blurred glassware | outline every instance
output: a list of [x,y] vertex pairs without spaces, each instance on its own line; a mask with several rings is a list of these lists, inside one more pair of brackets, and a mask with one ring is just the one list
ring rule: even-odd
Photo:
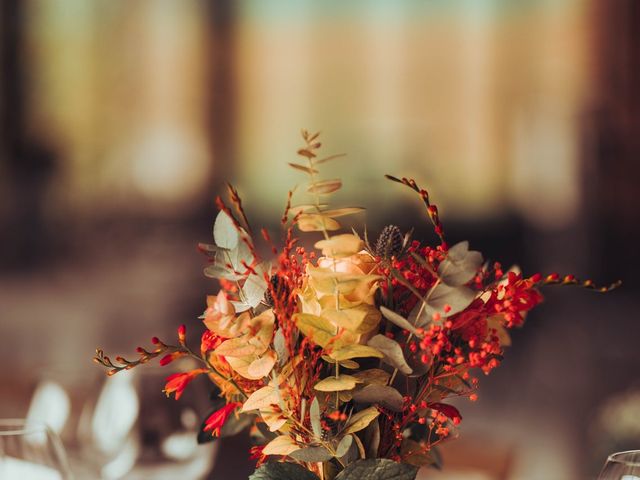
[[44,424],[39,422],[17,419],[5,419],[0,421],[0,479],[51,480],[69,480],[73,478],[71,474],[64,449],[58,436]]
[[[28,417],[45,423],[62,437],[68,447],[72,469],[78,479],[139,479],[160,480],[180,475],[192,479],[202,478],[211,470],[216,447],[214,443],[199,445],[196,439],[202,415],[209,406],[197,401],[208,396],[201,391],[191,395],[188,390],[179,402],[162,395],[165,379],[171,372],[160,367],[147,365],[137,370],[124,371],[110,377],[100,373],[93,382],[85,375],[84,382],[78,382],[70,371],[45,374],[35,390],[29,409]],[[204,384],[194,383],[190,388],[205,388]]]
[[640,450],[633,450],[624,452],[614,453],[608,457],[604,467],[597,480],[640,480]]

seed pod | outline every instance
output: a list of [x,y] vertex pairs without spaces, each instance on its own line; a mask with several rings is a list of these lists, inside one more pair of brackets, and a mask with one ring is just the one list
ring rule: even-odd
[[387,225],[382,231],[377,240],[375,250],[376,255],[383,258],[390,258],[394,256],[397,256],[401,253],[403,245],[403,236],[401,230],[396,225]]

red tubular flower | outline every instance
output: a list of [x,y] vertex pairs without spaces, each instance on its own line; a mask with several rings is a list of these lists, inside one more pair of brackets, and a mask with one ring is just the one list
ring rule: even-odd
[[213,332],[209,330],[205,330],[201,338],[201,352],[204,354],[209,351],[215,350],[226,338],[221,337]]
[[215,412],[206,419],[205,424],[204,431],[211,431],[213,436],[220,436],[220,430],[224,425],[229,417],[235,409],[243,404],[237,402],[233,402],[227,404],[223,407]]
[[184,352],[179,351],[177,352],[170,353],[162,357],[159,362],[160,366],[165,366],[172,362],[176,359],[186,355]]
[[173,374],[166,378],[166,383],[164,391],[168,397],[171,393],[175,393],[175,399],[178,400],[186,387],[196,376],[202,373],[206,373],[207,369],[198,369],[187,372]]

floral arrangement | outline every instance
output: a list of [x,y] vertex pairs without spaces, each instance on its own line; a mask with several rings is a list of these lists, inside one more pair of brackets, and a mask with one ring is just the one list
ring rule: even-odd
[[[294,206],[294,190],[290,191],[282,219],[283,241],[278,247],[264,228],[259,233],[271,252],[269,260],[259,254],[254,233],[236,189],[229,185],[229,204],[217,197],[218,214],[213,229],[214,244],[199,244],[199,248],[209,259],[204,275],[220,280],[220,293],[209,297],[202,319],[205,329],[197,351],[188,346],[185,325],[178,328],[177,344],[167,344],[154,336],[151,350],[139,347],[136,361],[117,357],[115,363],[99,349],[95,361],[108,368],[109,375],[138,366],[159,357],[161,366],[186,357],[197,359],[201,367],[168,376],[164,392],[178,400],[187,386],[196,376],[207,375],[218,391],[215,408],[202,424],[200,442],[250,429],[255,442],[251,450],[259,469],[249,478],[290,480],[414,479],[419,467],[441,465],[437,446],[454,435],[463,416],[448,400],[457,396],[477,400],[478,372],[488,374],[502,362],[504,348],[510,344],[509,329],[522,326],[527,312],[543,300],[538,288],[547,284],[579,285],[605,293],[619,284],[598,288],[590,281],[581,282],[571,275],[525,276],[515,269],[505,271],[499,263],[489,263],[466,242],[448,246],[438,212],[427,192],[410,179],[386,177],[414,191],[421,198],[438,239],[438,245],[425,245],[393,225],[386,226],[372,244],[366,232],[334,233],[343,228],[338,219],[363,212],[361,207],[331,208],[327,200],[343,185],[339,179],[319,179],[321,165],[342,155],[320,158],[318,135],[302,130],[304,145],[297,153],[305,162],[289,164],[307,177],[307,198]],[[319,233],[314,252],[300,246],[296,230]]]

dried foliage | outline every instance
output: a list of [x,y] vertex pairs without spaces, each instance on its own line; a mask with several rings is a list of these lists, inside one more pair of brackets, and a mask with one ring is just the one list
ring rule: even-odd
[[[485,264],[481,253],[470,249],[467,241],[448,247],[437,207],[430,202],[429,194],[410,179],[387,176],[417,193],[441,243],[426,246],[394,226],[386,227],[372,248],[365,233],[364,240],[356,233],[339,233],[344,218],[364,211],[355,206],[337,208],[330,206],[331,195],[342,187],[342,180],[321,178],[321,165],[343,155],[319,156],[319,135],[302,130],[303,145],[298,151],[299,161],[288,164],[306,177],[305,199],[290,191],[282,219],[282,245],[277,246],[265,230],[260,230],[274,257],[267,259],[259,258],[252,231],[237,190],[228,185],[230,207],[219,197],[216,202],[220,210],[213,227],[213,243],[198,245],[209,260],[203,274],[220,281],[220,292],[208,298],[198,352],[187,346],[185,326],[179,328],[177,345],[166,344],[154,337],[152,350],[138,349],[139,358],[133,361],[118,357],[115,363],[99,349],[95,360],[113,374],[159,357],[163,366],[185,356],[199,360],[200,368],[170,375],[164,391],[178,399],[192,378],[207,374],[219,392],[215,410],[203,421],[200,441],[250,428],[257,444],[251,451],[259,466],[251,479],[350,479],[415,478],[417,467],[441,465],[436,445],[454,436],[462,414],[448,401],[455,397],[477,398],[478,372],[488,374],[502,362],[504,348],[510,344],[508,329],[523,326],[526,313],[543,300],[538,287],[551,284],[578,285],[604,292],[619,285],[600,288],[569,275],[524,276],[515,269],[504,272],[500,264]],[[314,246],[321,254],[298,247],[296,231],[321,233],[322,237]],[[280,461],[264,463],[269,458]]]

